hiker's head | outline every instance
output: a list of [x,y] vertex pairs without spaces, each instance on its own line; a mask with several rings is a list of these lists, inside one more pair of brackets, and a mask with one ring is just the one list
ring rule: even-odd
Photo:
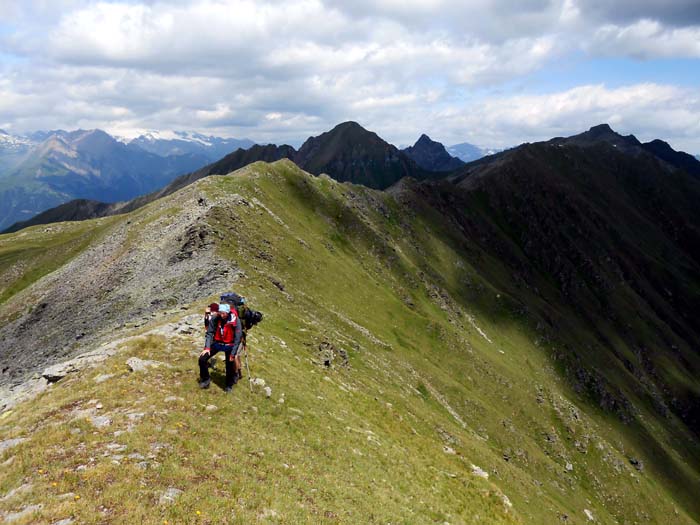
[[210,311],[213,312],[218,312],[219,310],[219,304],[217,303],[211,303],[209,306]]
[[223,315],[225,317],[229,315],[231,311],[231,309],[230,305],[224,303],[219,305],[218,310],[219,314]]

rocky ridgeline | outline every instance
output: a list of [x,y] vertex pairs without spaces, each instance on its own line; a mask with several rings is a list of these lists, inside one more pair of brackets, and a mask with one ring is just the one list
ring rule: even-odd
[[[0,413],[11,409],[17,404],[27,400],[50,388],[55,383],[69,375],[78,373],[97,367],[111,357],[119,353],[130,341],[150,335],[160,335],[171,337],[176,334],[190,334],[199,329],[200,315],[194,313],[175,322],[163,324],[141,333],[119,337],[100,345],[95,349],[80,354],[72,358],[46,367],[42,373],[35,374],[24,382],[10,386],[5,386],[0,392]],[[125,364],[132,371],[141,371],[152,366],[159,366],[163,363],[153,361],[144,361],[132,356]],[[112,378],[110,374],[103,374],[96,377],[95,381],[102,382]],[[177,312],[166,312],[166,315],[176,315]]]
[[[129,221],[121,221],[85,251],[65,265],[14,296],[2,306],[5,312],[14,313],[14,320],[0,327],[0,337],[4,349],[0,356],[0,387],[17,385],[35,374],[36,370],[61,360],[85,353],[108,341],[107,337],[121,329],[143,325],[155,316],[156,311],[201,300],[229,286],[240,274],[233,262],[222,259],[215,253],[210,231],[206,226],[207,216],[214,205],[237,205],[235,196],[223,196],[214,203],[199,197],[195,188],[191,187],[177,194],[168,204],[160,201],[148,207],[148,213],[136,213]],[[168,207],[182,206],[175,221],[168,213]]]
[[[190,338],[196,347],[201,341],[201,314],[189,314],[175,321],[159,325],[146,331],[139,330],[136,334],[119,337],[101,345],[96,349],[78,355],[72,358],[49,366],[40,374],[36,374],[27,380],[11,387],[6,387],[0,390],[0,413],[10,410],[18,404],[50,389],[52,385],[73,374],[81,375],[89,370],[97,368],[110,358],[124,351],[130,342],[150,336],[162,336],[167,338],[180,337]],[[347,366],[348,362],[347,352],[324,340],[318,347],[318,356],[320,360],[313,361],[330,369],[336,362],[341,366]],[[169,368],[170,364],[156,360],[146,360],[133,356],[125,360],[124,365],[131,372],[145,372],[152,368]],[[263,378],[249,378],[252,384],[260,388],[267,398],[272,397],[272,390]],[[112,378],[114,374],[100,374],[94,377],[94,382],[101,383]],[[0,443],[0,453],[7,446],[21,443],[12,441]],[[178,316],[179,310],[162,312],[167,316]],[[278,344],[287,345],[280,340]]]

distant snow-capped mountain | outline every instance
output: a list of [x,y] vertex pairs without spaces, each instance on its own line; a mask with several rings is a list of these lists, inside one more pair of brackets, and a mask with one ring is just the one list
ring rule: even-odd
[[45,210],[75,198],[83,198],[107,201],[126,200],[165,186],[175,177],[193,171],[217,160],[241,148],[246,149],[253,145],[253,141],[210,136],[194,132],[178,131],[150,131],[134,139],[117,138],[101,130],[61,130],[39,131],[18,135],[0,129],[0,230],[17,221],[26,220]]
[[36,143],[27,137],[14,135],[13,135],[0,128],[0,150],[8,151],[12,150],[13,151],[23,150],[24,151]]
[[29,138],[24,136],[14,135],[0,129],[0,176],[2,176],[18,165],[22,159],[37,143]]
[[69,131],[58,130],[53,132],[36,132],[21,138],[3,132],[0,142],[0,230],[18,221],[26,220],[47,209],[76,198],[100,200],[108,202],[127,200],[163,187],[175,177],[199,168],[211,162],[209,157],[201,152],[186,152],[182,154],[163,156],[152,153],[137,146],[127,145],[101,130],[83,130]]
[[225,138],[184,131],[157,131],[153,130],[145,133],[133,139],[119,139],[132,147],[136,146],[151,153],[164,157],[173,155],[194,154],[202,154],[212,161],[216,160],[240,148],[247,149],[254,145],[253,141],[246,139]]
[[470,162],[476,160],[485,156],[494,154],[503,151],[502,149],[490,148],[484,148],[466,142],[453,145],[446,148],[449,154],[460,159],[465,162]]

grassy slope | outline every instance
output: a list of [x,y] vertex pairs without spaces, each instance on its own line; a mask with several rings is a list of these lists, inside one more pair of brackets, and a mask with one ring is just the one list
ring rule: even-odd
[[[486,281],[441,230],[437,217],[422,214],[407,221],[389,196],[306,176],[286,161],[272,165],[256,164],[231,177],[212,177],[197,184],[212,199],[222,192],[240,193],[251,205],[214,211],[209,221],[224,237],[219,249],[246,272],[236,286],[267,318],[251,335],[250,352],[253,375],[264,378],[274,391],[271,400],[241,384],[229,398],[219,388],[197,391],[195,365],[202,338],[200,333],[137,338],[99,370],[66,379],[39,398],[0,417],[0,439],[28,436],[29,440],[4,453],[0,490],[7,491],[29,481],[33,490],[0,502],[0,510],[11,511],[31,503],[43,502],[45,507],[22,523],[40,523],[71,516],[81,523],[248,523],[255,521],[294,523],[554,523],[566,514],[569,523],[586,523],[585,508],[603,523],[692,523],[700,514],[689,495],[700,480],[684,445],[669,446],[677,436],[650,423],[663,453],[675,459],[671,471],[685,481],[685,488],[672,486],[633,436],[633,431],[571,393],[527,319],[515,311],[507,290],[492,285],[508,281],[494,261],[493,275]],[[98,400],[114,423],[97,431],[84,419],[74,419],[73,410],[94,407]],[[325,341],[348,352],[350,366],[322,367],[318,345]],[[127,372],[123,363],[128,355],[167,361],[173,366],[141,374]],[[172,506],[157,506],[159,494],[169,486],[185,490]],[[108,444],[127,444],[119,465],[112,462]],[[151,464],[142,470],[126,454],[141,453]],[[627,461],[632,456],[645,459],[645,471],[637,472]],[[116,377],[99,384],[90,379],[99,373],[114,373]],[[473,474],[472,463],[489,472],[489,481]],[[204,298],[190,310],[197,313],[211,298]],[[129,419],[129,412],[144,413],[143,419]],[[220,387],[223,378],[220,371],[213,376]],[[511,509],[503,502],[502,493],[514,504]],[[160,319],[172,321],[172,311]]]
[[[72,259],[93,242],[97,241],[106,228],[115,223],[118,219],[110,218],[81,222],[70,222],[47,226],[37,226],[12,235],[0,235],[0,305],[25,288]],[[19,262],[22,266],[22,272],[6,271]],[[1,320],[5,315],[0,315]]]

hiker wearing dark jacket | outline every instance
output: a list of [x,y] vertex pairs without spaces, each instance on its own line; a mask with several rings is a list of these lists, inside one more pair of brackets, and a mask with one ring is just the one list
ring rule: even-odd
[[210,377],[208,367],[208,359],[223,350],[226,357],[226,392],[230,392],[238,377],[238,371],[236,365],[236,358],[242,338],[242,332],[241,323],[235,309],[231,309],[229,304],[220,304],[217,316],[211,318],[206,332],[204,349],[199,357],[200,379],[200,388],[208,388],[210,384]]
[[211,303],[205,310],[204,321],[204,325],[205,329],[208,328],[211,319],[216,317],[218,315],[219,307],[219,303]]

